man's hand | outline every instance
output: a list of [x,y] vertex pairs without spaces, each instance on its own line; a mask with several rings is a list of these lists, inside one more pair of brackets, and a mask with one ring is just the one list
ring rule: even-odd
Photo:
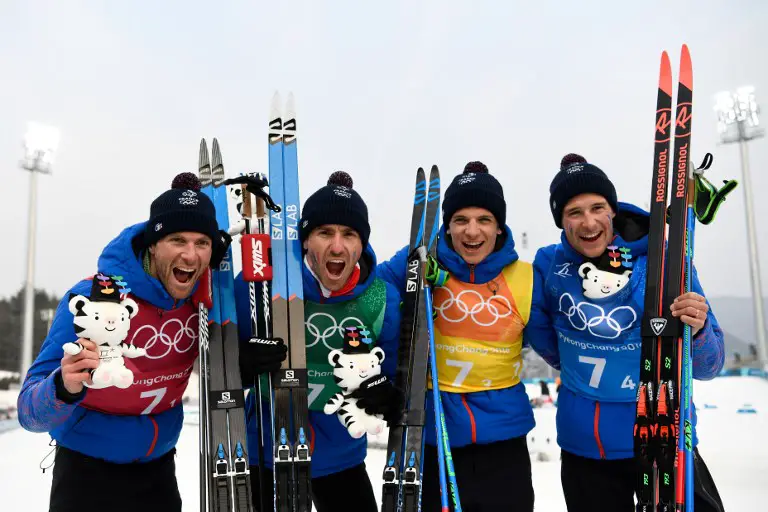
[[71,394],[76,395],[82,391],[85,383],[92,384],[91,375],[91,370],[96,369],[99,364],[99,352],[95,343],[87,339],[79,338],[76,343],[66,344],[76,346],[79,344],[82,348],[75,355],[65,350],[65,354],[61,361],[61,376],[65,389]]
[[682,322],[692,327],[692,336],[695,336],[705,324],[709,307],[703,296],[694,292],[691,292],[678,296],[670,307],[673,316],[680,318]]
[[240,348],[240,370],[244,388],[253,386],[254,381],[260,374],[276,372],[280,369],[283,361],[287,358],[287,347],[283,340],[278,338],[262,338],[254,337],[247,343],[241,343]]

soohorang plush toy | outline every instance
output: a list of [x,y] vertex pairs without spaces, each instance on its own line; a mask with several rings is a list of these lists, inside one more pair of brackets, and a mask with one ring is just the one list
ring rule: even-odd
[[[79,337],[88,339],[96,344],[100,355],[99,367],[90,371],[93,384],[85,384],[88,388],[99,389],[113,386],[124,389],[133,383],[133,372],[125,366],[124,357],[134,358],[146,355],[145,349],[123,343],[130,329],[130,321],[138,312],[138,306],[135,301],[126,296],[130,290],[120,276],[109,277],[98,273],[93,279],[90,298],[80,295],[72,295],[69,302],[69,308],[74,316],[74,330]],[[71,342],[63,345],[64,352],[71,355],[76,355],[84,349],[80,342]]]
[[384,430],[386,423],[382,415],[371,416],[357,406],[357,399],[348,396],[358,389],[361,383],[372,377],[381,374],[381,364],[386,356],[380,347],[370,348],[371,339],[367,337],[368,331],[363,328],[353,327],[346,327],[344,334],[344,345],[342,350],[332,350],[328,356],[329,363],[333,366],[334,377],[341,391],[332,396],[324,407],[325,414],[337,413],[339,420],[347,429],[351,437],[357,439],[368,433],[374,435],[380,434]]
[[631,251],[627,248],[610,245],[604,253],[597,259],[583,263],[579,268],[578,272],[582,280],[583,295],[589,299],[601,299],[609,297],[621,290],[629,283],[633,266]]

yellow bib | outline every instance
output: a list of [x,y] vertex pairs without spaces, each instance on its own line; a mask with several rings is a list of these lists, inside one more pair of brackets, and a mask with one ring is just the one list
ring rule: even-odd
[[504,268],[502,272],[492,280],[483,284],[466,283],[450,278],[444,286],[434,288],[433,308],[436,314],[434,324],[439,387],[441,391],[463,393],[507,388],[519,384],[522,367],[522,332],[529,319],[533,284],[533,269],[530,263],[517,261]]

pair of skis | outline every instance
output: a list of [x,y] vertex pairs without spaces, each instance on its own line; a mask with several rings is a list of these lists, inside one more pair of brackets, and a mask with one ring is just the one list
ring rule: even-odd
[[[256,229],[252,225],[250,193],[242,187],[244,235],[241,241],[244,280],[249,284],[251,333],[259,338],[280,338],[288,343],[288,356],[280,371],[268,377],[274,469],[273,478],[274,503],[265,503],[264,438],[262,415],[262,381],[256,378],[257,418],[260,433],[259,452],[259,487],[262,500],[257,509],[284,512],[309,512],[311,508],[311,487],[306,358],[305,354],[302,257],[298,223],[300,216],[298,177],[296,123],[292,96],[288,99],[285,122],[281,113],[279,96],[274,96],[269,121],[269,196],[262,194],[257,198]],[[201,478],[201,510],[249,512],[253,509],[245,429],[244,396],[239,368],[239,351],[231,248],[218,267],[211,271],[198,290],[200,321],[200,374],[201,419],[200,436]],[[209,162],[207,143],[203,140],[200,147],[199,165],[202,190],[214,201],[219,229],[230,231],[224,171],[218,141],[213,139],[213,163]],[[264,198],[269,202],[270,218],[267,222]],[[268,180],[256,177],[261,179],[265,188]]]
[[455,511],[461,510],[455,476],[437,382],[437,371],[433,333],[431,288],[425,279],[428,254],[435,258],[440,212],[440,178],[437,166],[432,166],[428,182],[422,167],[417,172],[414,204],[406,272],[406,286],[403,298],[400,342],[395,380],[396,387],[403,391],[399,408],[402,412],[399,422],[390,428],[387,449],[387,460],[383,473],[382,512],[415,512],[420,510],[423,443],[428,366],[432,368],[432,384],[434,397],[442,512],[449,511],[447,481],[449,478]]
[[[229,247],[218,267],[208,272],[201,280],[196,295],[198,301],[200,328],[200,466],[201,470],[200,493],[200,510],[216,512],[248,512],[252,510],[250,476],[248,462],[244,401],[239,365],[239,344],[234,294],[234,278],[231,251]],[[227,191],[224,185],[225,173],[218,141],[213,138],[211,163],[205,139],[200,142],[199,161],[199,175],[203,193],[210,197],[215,207],[218,227],[225,232],[229,229]]]
[[[641,363],[634,431],[634,448],[639,467],[636,489],[638,512],[693,511],[693,456],[691,328],[670,315],[670,306],[676,297],[691,290],[693,269],[695,177],[691,160],[692,84],[692,68],[689,49],[683,44],[681,55],[676,110],[672,117],[672,73],[668,53],[662,53],[657,101],[653,178],[652,182],[645,310],[641,331],[642,336]],[[666,230],[668,194],[669,202],[668,236]],[[674,133],[674,151],[670,154],[670,142]]]
[[272,200],[279,207],[271,211],[269,225],[271,236],[273,276],[271,286],[271,301],[272,336],[287,341],[288,355],[279,372],[272,376],[270,396],[274,471],[275,510],[279,512],[307,512],[311,511],[310,432],[308,417],[308,379],[306,365],[305,330],[302,270],[302,250],[299,234],[300,209],[296,121],[293,98],[289,94],[284,117],[281,108],[279,94],[273,96],[268,125],[269,189]]

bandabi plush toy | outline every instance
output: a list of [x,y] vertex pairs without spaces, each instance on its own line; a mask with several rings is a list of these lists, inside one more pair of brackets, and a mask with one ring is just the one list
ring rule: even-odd
[[374,435],[380,434],[387,425],[382,415],[371,416],[357,406],[357,399],[348,397],[359,388],[360,384],[370,378],[381,374],[381,365],[385,357],[384,351],[379,347],[369,348],[372,340],[367,337],[370,331],[357,327],[346,327],[344,334],[344,344],[342,350],[335,349],[328,354],[328,361],[333,367],[333,374],[336,381],[341,390],[330,398],[324,407],[325,414],[337,414],[340,421],[347,429],[351,437],[358,439],[367,433]]
[[[109,277],[99,273],[93,279],[90,298],[80,295],[72,295],[69,302],[69,308],[74,317],[74,330],[79,337],[88,339],[96,344],[100,355],[99,367],[90,371],[93,384],[84,383],[88,388],[97,389],[113,386],[124,389],[133,383],[133,372],[125,366],[124,358],[134,358],[146,355],[146,350],[124,342],[130,328],[130,321],[138,312],[138,304],[126,295],[130,290],[120,276]],[[64,353],[77,356],[84,348],[78,341],[63,344]]]

